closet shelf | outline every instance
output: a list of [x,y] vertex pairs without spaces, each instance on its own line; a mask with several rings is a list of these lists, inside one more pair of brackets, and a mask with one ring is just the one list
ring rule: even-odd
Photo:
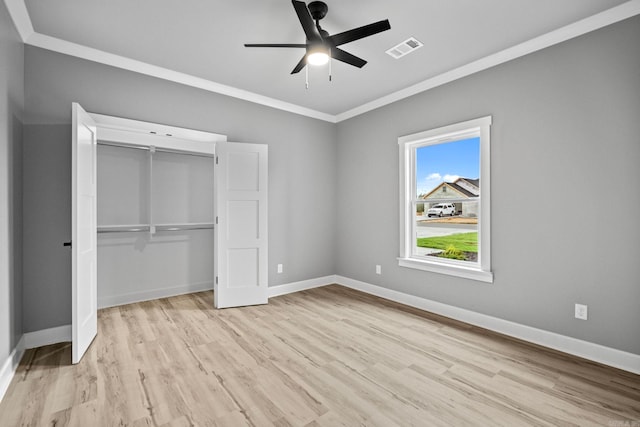
[[[182,223],[160,224],[155,224],[155,232],[179,231],[190,230],[213,229],[215,224],[211,223]],[[150,232],[152,227],[150,224],[136,224],[134,225],[105,225],[97,227],[97,232],[100,233],[145,232]]]

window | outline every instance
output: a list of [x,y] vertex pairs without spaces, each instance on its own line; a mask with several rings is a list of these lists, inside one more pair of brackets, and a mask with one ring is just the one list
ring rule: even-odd
[[400,247],[399,266],[413,268],[488,282],[493,282],[490,258],[490,135],[491,116],[480,118],[398,138],[400,158]]

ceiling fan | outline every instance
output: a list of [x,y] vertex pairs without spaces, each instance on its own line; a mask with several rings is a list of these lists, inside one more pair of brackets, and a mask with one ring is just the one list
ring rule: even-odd
[[306,43],[302,44],[244,44],[245,47],[299,48],[306,48],[306,53],[294,68],[290,74],[299,73],[307,64],[322,65],[332,58],[359,68],[363,67],[368,62],[337,47],[390,29],[390,24],[388,20],[384,20],[336,34],[331,35],[320,27],[319,21],[325,17],[329,8],[323,1],[312,1],[307,5],[302,1],[292,0],[293,6],[306,36]]

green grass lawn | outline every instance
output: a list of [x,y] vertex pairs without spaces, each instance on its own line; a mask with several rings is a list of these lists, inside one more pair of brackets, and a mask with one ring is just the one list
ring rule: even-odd
[[456,249],[467,252],[478,252],[478,245],[477,240],[478,232],[470,232],[468,233],[461,233],[444,236],[421,238],[417,238],[417,246],[444,250],[453,245]]

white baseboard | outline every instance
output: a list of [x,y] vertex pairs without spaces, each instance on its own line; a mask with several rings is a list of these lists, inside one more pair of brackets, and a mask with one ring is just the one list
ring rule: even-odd
[[640,375],[640,355],[630,353],[547,331],[520,324],[449,305],[403,293],[338,275],[335,279],[335,283],[376,296],[457,320],[526,341],[630,372]]
[[98,307],[99,309],[140,302],[197,292],[213,290],[213,282],[201,282],[170,288],[163,288],[112,296],[106,296],[98,299]]
[[268,294],[269,298],[301,291],[324,286],[336,283],[336,275],[330,275],[323,277],[285,284],[273,286],[268,288]]
[[56,327],[38,331],[24,333],[17,345],[3,364],[0,370],[0,400],[1,402],[16,372],[17,367],[24,355],[25,350],[29,349],[57,343],[71,341],[71,325],[63,325],[65,326]]
[[72,334],[71,325],[64,325],[57,327],[31,332],[24,333],[23,337],[25,349],[29,349],[62,342],[70,342],[72,339]]
[[18,365],[24,354],[25,349],[24,342],[24,337],[22,337],[16,346],[9,355],[7,359],[2,363],[2,367],[0,369],[0,402],[7,391],[10,384],[15,374]]

